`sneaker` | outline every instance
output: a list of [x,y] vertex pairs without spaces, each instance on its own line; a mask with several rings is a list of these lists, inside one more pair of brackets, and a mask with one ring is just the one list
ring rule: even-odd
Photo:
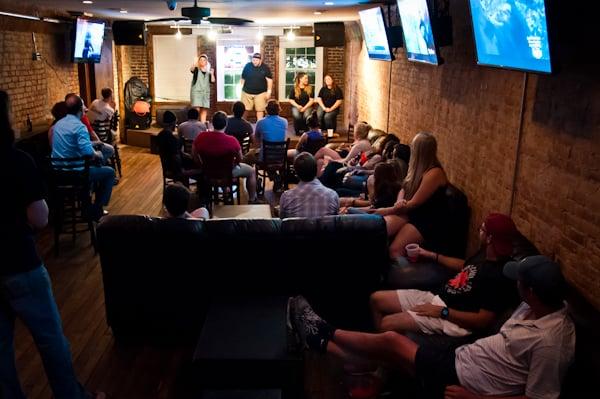
[[291,323],[299,336],[301,344],[306,348],[314,349],[320,352],[325,352],[327,344],[333,334],[333,330],[321,317],[316,314],[304,297],[298,296],[290,299],[290,313]]
[[248,200],[248,203],[249,205],[254,204],[264,204],[268,203],[263,199],[258,197],[253,200]]

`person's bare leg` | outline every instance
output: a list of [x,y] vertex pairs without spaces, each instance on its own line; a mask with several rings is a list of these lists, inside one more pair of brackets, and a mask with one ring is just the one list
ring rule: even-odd
[[401,313],[391,314],[387,315],[382,318],[380,326],[380,331],[394,331],[400,333],[404,333],[409,331],[414,332],[421,332],[420,328],[413,318],[410,313],[406,312],[399,312]]
[[344,370],[349,373],[366,372],[370,372],[376,370],[378,364],[370,360],[343,350],[334,342],[330,341],[327,346],[327,354],[331,356],[336,360],[340,362]]
[[[334,344],[341,349],[342,353],[347,353],[355,358],[362,358],[367,359],[375,363],[394,368],[401,368],[411,375],[415,374],[414,363],[418,345],[405,336],[391,331],[375,334],[342,330],[336,330],[332,339],[327,346],[328,353],[330,353],[330,346]],[[333,351],[332,356],[338,353]],[[335,350],[334,346],[331,351]]]
[[206,123],[207,117],[207,108],[200,108],[200,120],[202,123]]
[[405,225],[408,223],[408,218],[404,216],[394,215],[385,215],[384,218],[386,225],[387,232],[389,237],[395,236],[401,229]]
[[340,160],[341,156],[334,150],[330,148],[326,147],[321,147],[315,154],[315,159],[320,160],[320,159],[324,159],[325,156],[328,156],[334,160]]
[[389,250],[389,254],[391,259],[396,259],[400,256],[406,256],[405,246],[411,243],[419,243],[419,244],[423,242],[423,238],[419,231],[411,223],[406,223],[398,232],[390,245]]
[[394,290],[388,290],[384,291],[378,291],[372,294],[370,298],[370,305],[376,330],[381,331],[381,322],[384,316],[402,312],[402,308],[398,298],[397,292]]
[[374,175],[370,175],[367,179],[367,194],[369,199],[375,198],[374,197],[374,187],[375,179]]
[[263,118],[264,116],[264,111],[256,111],[256,115],[257,121]]

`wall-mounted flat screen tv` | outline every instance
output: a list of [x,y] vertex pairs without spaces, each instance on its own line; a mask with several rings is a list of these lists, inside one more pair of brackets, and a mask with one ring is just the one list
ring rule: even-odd
[[359,11],[364,40],[368,53],[370,59],[391,61],[392,57],[386,32],[386,29],[381,8],[377,7],[375,8]]
[[481,65],[548,73],[552,72],[546,13],[545,0],[469,0],[477,55],[477,63]]
[[436,49],[427,0],[397,0],[398,9],[401,21],[405,47],[408,60],[413,61],[437,65],[439,62]]
[[73,58],[74,62],[92,62],[99,63],[101,58],[101,53],[104,36],[104,22],[90,20],[78,18],[75,23],[75,33],[73,53]]

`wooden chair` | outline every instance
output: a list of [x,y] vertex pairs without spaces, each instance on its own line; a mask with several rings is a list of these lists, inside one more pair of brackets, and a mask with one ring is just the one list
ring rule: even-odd
[[92,127],[102,142],[113,146],[114,150],[114,154],[109,163],[119,174],[119,177],[122,177],[122,172],[121,161],[117,142],[114,138],[112,131],[114,130],[118,130],[118,121],[119,117],[118,112],[113,113],[113,117],[104,121],[94,121]]
[[[49,197],[51,216],[54,233],[54,252],[57,257],[59,253],[59,246],[60,234],[71,233],[73,242],[75,242],[77,233],[89,231],[92,245],[96,252],[96,239],[95,228],[91,211],[91,201],[89,173],[90,164],[89,159],[81,157],[71,158],[48,158],[47,163],[50,197]],[[86,224],[86,228],[78,228],[77,224]]]
[[262,160],[256,163],[255,167],[257,178],[257,194],[264,195],[264,189],[267,177],[271,178],[272,181],[278,173],[280,177],[282,186],[286,188],[288,187],[287,182],[286,170],[287,166],[287,153],[290,141],[289,137],[286,141],[276,142],[263,141],[262,145],[261,154]]
[[241,204],[240,181],[240,177],[233,177],[234,159],[231,157],[210,157],[204,156],[202,159],[202,166],[203,178],[210,192],[207,203],[208,210],[212,215],[212,205],[221,202],[225,204],[233,205],[237,195],[237,205]]
[[242,154],[245,155],[249,152],[250,148],[250,136],[246,136],[241,140],[240,145],[242,150]]

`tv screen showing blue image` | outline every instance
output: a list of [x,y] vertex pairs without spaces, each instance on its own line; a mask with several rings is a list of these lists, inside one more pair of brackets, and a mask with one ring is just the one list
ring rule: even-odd
[[492,66],[548,73],[552,72],[546,17],[545,0],[470,0],[471,12],[478,64]]
[[430,18],[427,0],[397,0],[399,14],[401,21],[407,58],[411,61],[433,64],[439,64]]
[[363,33],[365,43],[368,53],[370,59],[392,61],[385,25],[381,8],[377,7],[370,9],[359,11],[359,12]]
[[94,21],[78,18],[75,25],[75,36],[73,56],[75,62],[100,62],[101,56],[101,52],[104,36],[104,22]]

